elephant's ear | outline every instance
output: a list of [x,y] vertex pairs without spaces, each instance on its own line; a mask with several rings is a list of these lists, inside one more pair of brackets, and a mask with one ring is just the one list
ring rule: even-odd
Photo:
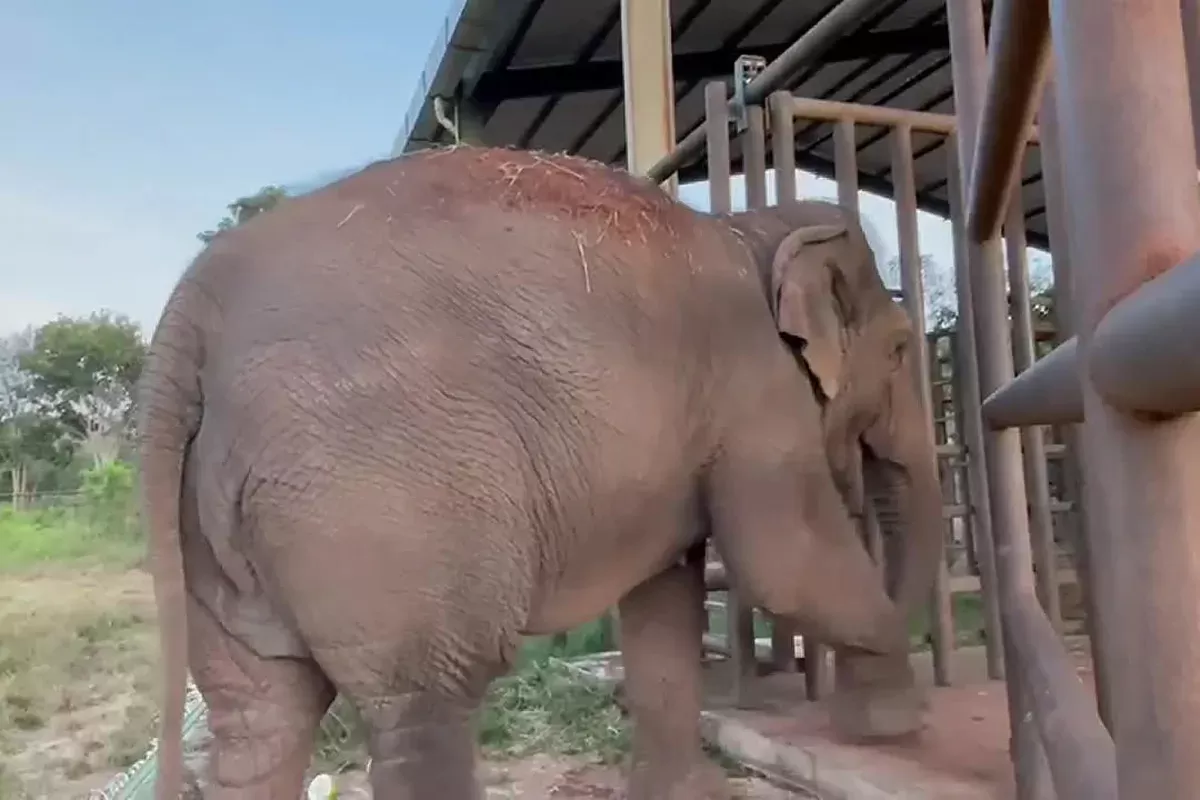
[[843,316],[835,284],[840,278],[836,261],[825,245],[834,240],[848,235],[847,229],[840,225],[818,225],[797,229],[784,238],[775,253],[772,266],[772,277],[777,326],[780,333],[803,340],[801,355],[825,395],[830,399],[836,396],[841,385],[841,376],[848,336],[847,323]]

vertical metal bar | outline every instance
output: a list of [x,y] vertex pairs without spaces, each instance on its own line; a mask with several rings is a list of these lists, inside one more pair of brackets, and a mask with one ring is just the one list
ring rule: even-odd
[[[668,0],[620,0],[626,146],[629,171],[635,174],[644,174],[674,149],[676,144],[675,111],[670,5]],[[677,194],[679,180],[673,175],[665,188],[671,194]]]
[[768,102],[772,123],[772,158],[775,177],[777,205],[797,199],[798,194],[797,177],[795,159],[795,118],[792,107],[790,91],[779,91],[772,94]]
[[[795,127],[790,92],[778,91],[770,96],[768,103],[772,129],[773,164],[775,173],[777,205],[796,200],[797,180],[795,164]],[[787,672],[794,672],[798,669],[795,654],[795,626],[776,616],[772,621],[772,657],[775,669]]]
[[1181,10],[1188,69],[1194,143],[1196,150],[1200,155],[1200,0],[1181,0]]
[[[1057,553],[1054,541],[1048,477],[1044,445],[1043,430],[1040,426],[1028,426],[1019,430],[1028,498],[1032,554],[1036,575],[1038,597],[1056,631],[1062,632],[1061,604],[1057,576]],[[1023,200],[1018,182],[1011,193],[1004,230],[1007,259],[1012,327],[1014,372],[1019,373],[1030,367],[1036,359],[1035,353]]]
[[[725,82],[713,81],[705,86],[706,130],[710,207],[712,213],[728,213],[732,208],[731,155],[728,109]],[[753,609],[742,602],[731,585],[726,596],[727,644],[729,649],[733,675],[732,700],[736,706],[747,703],[751,684],[757,676],[757,670],[754,638]]]
[[[1200,200],[1179,0],[1097,3],[1088,0],[1056,0],[1052,7],[1060,141],[1071,143],[1061,151],[1073,259],[1090,267],[1076,276],[1074,304],[1082,363],[1087,363],[1096,325],[1119,299],[1200,248]],[[1194,488],[1200,484],[1200,416],[1189,414],[1167,420],[1135,418],[1106,405],[1082,370],[1088,479],[1104,487],[1090,498],[1105,523],[1094,532],[1094,562],[1112,574],[1097,596],[1103,619],[1120,623],[1106,632],[1104,657],[1112,686],[1112,719],[1121,797],[1194,797],[1200,776],[1200,637],[1196,636],[1195,609],[1200,606],[1200,504]]]
[[[747,107],[748,125],[742,134],[742,148],[744,164],[744,176],[747,208],[753,209],[764,208],[768,205],[766,165],[765,120],[764,109],[759,105]],[[771,661],[774,671],[793,672],[797,670],[795,654],[794,627],[778,616],[771,616]]]
[[[949,343],[950,387],[957,439],[959,447],[958,466],[955,470],[955,503],[965,505],[968,511],[961,517],[966,561],[972,574],[980,574],[980,567],[976,551],[974,527],[976,523],[971,483],[975,474],[969,455],[962,378],[963,353],[959,329],[965,324],[961,322],[948,333]],[[998,617],[992,617],[986,610],[996,605],[985,602],[984,629],[994,621],[998,626]],[[952,140],[946,145],[952,164],[957,165],[957,156]],[[954,204],[953,173],[948,172],[948,192]],[[954,246],[955,265],[959,262],[960,243],[955,239]],[[989,654],[985,660],[989,665],[994,661]],[[998,629],[991,638],[999,641]],[[999,658],[993,659],[998,666],[1001,662]],[[965,264],[965,252],[960,258]]]
[[976,134],[967,196],[967,224],[969,238],[982,241],[999,235],[1007,204],[1013,191],[1020,191],[1020,185],[1007,180],[1008,174],[1019,164],[1025,148],[1026,132],[1034,117],[1049,58],[1049,30],[1047,0],[995,0],[992,5],[989,59]]
[[956,142],[952,136],[947,145],[947,185],[953,235],[957,310],[955,365],[959,407],[963,423],[964,455],[967,463],[968,489],[972,507],[971,526],[973,554],[979,570],[985,615],[985,645],[988,677],[995,681],[1004,677],[1004,651],[992,532],[992,517],[981,413],[981,397],[975,341],[974,309],[969,274],[969,252],[963,215],[962,191]]
[[[983,438],[992,516],[992,531],[998,594],[1004,616],[1011,613],[1021,592],[1034,592],[1024,480],[1018,430],[1000,431],[988,430]],[[979,366],[979,391],[987,396],[1014,378],[1005,301],[1003,253],[998,235],[985,242],[969,242],[969,282],[975,315],[974,328]],[[972,174],[971,158],[977,142],[982,98],[986,89],[986,51],[981,0],[946,0],[958,135],[960,176]],[[1012,642],[1007,639],[1012,633],[1007,622],[1003,625],[1005,665],[1013,757],[1019,800],[1050,797],[1054,789]]]
[[723,81],[713,81],[706,84],[704,92],[706,113],[705,127],[710,207],[711,213],[718,214],[730,213],[732,207],[731,150],[729,127],[729,114],[726,104],[726,87]]
[[[1064,457],[1063,470],[1067,490],[1074,503],[1074,561],[1086,616],[1085,624],[1093,656],[1093,670],[1098,712],[1111,732],[1111,689],[1105,658],[1106,627],[1096,598],[1102,590],[1103,574],[1091,555],[1096,529],[1103,521],[1090,513],[1091,504],[1086,479],[1082,469],[1085,444],[1077,425],[1063,426]],[[1055,80],[1046,83],[1039,115],[1040,149],[1048,231],[1052,250],[1052,266],[1054,273],[1054,312],[1056,339],[1059,344],[1073,337],[1077,329],[1074,325],[1070,235],[1061,168],[1060,143],[1057,119]]]
[[761,106],[755,105],[746,108],[748,125],[741,135],[744,166],[744,178],[747,208],[755,209],[767,207],[767,193],[764,110]]
[[835,124],[834,144],[835,154],[835,175],[838,193],[837,195],[839,204],[858,213],[858,176],[855,122],[851,119],[841,118]]
[[[920,395],[920,402],[931,447],[934,443],[932,389],[928,371],[929,357],[925,327],[924,291],[919,243],[916,192],[912,148],[912,132],[909,126],[901,125],[892,130],[892,170],[897,221],[901,283],[904,305],[915,329],[910,360]],[[930,604],[931,631],[933,635],[933,661],[935,680],[938,686],[950,685],[950,662],[953,639],[953,623],[950,603],[949,580],[946,568],[943,530],[941,551]]]
[[[858,175],[855,140],[855,128],[853,120],[841,119],[835,125],[835,175],[839,205],[852,211],[858,218]],[[867,495],[864,499],[862,531],[868,550],[881,568],[880,579],[883,579],[882,567],[885,561],[885,550],[882,531],[874,504]],[[818,699],[828,663],[825,646],[815,641],[810,645],[806,638],[805,646],[807,670],[806,675],[808,695],[810,699]],[[835,677],[838,662],[835,653]],[[810,647],[813,655],[810,661]]]

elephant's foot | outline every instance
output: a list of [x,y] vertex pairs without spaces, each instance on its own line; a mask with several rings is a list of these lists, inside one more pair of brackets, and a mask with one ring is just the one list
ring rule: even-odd
[[374,800],[423,800],[428,797],[443,800],[484,800],[485,791],[476,771],[475,745],[470,708],[459,702],[424,691],[360,702],[360,710],[367,726],[371,760],[369,775]]
[[735,796],[724,772],[718,767],[705,759],[702,752],[698,750],[696,759],[690,763],[680,763],[677,755],[673,760],[677,763],[663,762],[644,762],[635,764],[630,774],[628,800],[732,800]]
[[927,707],[926,691],[916,685],[907,653],[880,655],[840,652],[837,661],[836,691],[830,701],[831,721],[836,732],[844,738],[854,741],[866,741],[897,738],[917,735],[924,725],[924,713]]
[[298,659],[263,659],[227,634],[202,605],[189,601],[188,621],[194,681],[206,701],[211,738],[208,748],[207,775],[203,781],[204,796],[210,800],[294,800],[302,795],[304,774],[311,757],[316,730],[334,695],[332,687],[314,663]]

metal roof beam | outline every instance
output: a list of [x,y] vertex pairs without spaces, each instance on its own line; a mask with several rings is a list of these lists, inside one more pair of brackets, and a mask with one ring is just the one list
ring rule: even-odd
[[[622,68],[620,59],[607,59],[581,63],[498,70],[485,73],[476,84],[471,98],[486,105],[507,100],[622,89]],[[872,60],[891,55],[906,55],[948,49],[947,26],[935,24],[911,28],[855,34],[838,41],[821,60],[826,63]],[[704,52],[675,54],[673,70],[676,83],[690,83],[732,76],[733,64],[741,54],[761,55],[770,61],[779,57],[792,43],[788,42],[763,46],[735,47]]]

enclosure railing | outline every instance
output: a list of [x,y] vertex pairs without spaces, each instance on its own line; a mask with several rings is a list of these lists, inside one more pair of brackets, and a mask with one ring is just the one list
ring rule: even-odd
[[[1100,484],[1088,500],[1103,510],[1086,536],[1103,646],[1097,650],[1097,666],[1103,667],[1113,738],[1107,742],[1083,708],[1054,708],[1033,697],[1035,715],[1058,797],[1116,797],[1118,780],[1122,797],[1192,797],[1200,786],[1200,766],[1194,756],[1200,744],[1200,696],[1194,681],[1200,658],[1192,614],[1200,597],[1200,563],[1195,550],[1200,524],[1195,500],[1200,444],[1200,362],[1191,351],[1200,329],[1199,193],[1196,184],[1196,110],[1188,94],[1200,79],[1200,64],[1187,62],[1185,39],[1195,42],[1196,30],[1184,30],[1179,0],[1113,3],[1072,0],[1021,4],[998,0],[997,15],[1025,17],[1025,37],[1041,43],[1041,53],[1027,53],[1024,66],[1001,61],[1017,45],[998,40],[1017,31],[992,29],[992,81],[984,83],[982,20],[974,2],[947,2],[958,113],[976,130],[983,125],[976,100],[983,94],[1008,100],[1007,116],[1038,102],[1039,81],[1013,81],[1020,68],[1044,59],[1050,40],[1061,81],[1042,113],[1053,115],[1061,137],[1059,176],[1067,234],[1059,244],[1088,269],[1065,283],[1078,338],[1010,384],[997,369],[990,380],[989,421],[997,428],[1063,418],[1063,398],[1051,398],[1048,389],[1074,382],[1083,443],[1089,457],[1086,476]],[[997,195],[1012,178],[1012,162],[980,182],[972,191],[982,196]],[[1032,683],[1050,661],[1049,648],[1036,647],[1023,665]],[[978,231],[979,275],[989,273],[987,231]],[[1071,753],[1058,746],[1064,728],[1077,748]],[[963,147],[959,158],[969,164],[971,147]],[[1136,655],[1113,641],[1136,646]]]
[[[799,98],[781,92],[770,97],[772,158],[780,200],[795,197],[794,138],[795,118],[835,123],[835,170],[842,204],[857,209],[856,127],[882,126],[891,130],[901,257],[902,298],[912,318],[924,321],[923,294],[916,230],[916,207],[911,138],[914,131],[946,136],[956,129],[953,116]],[[945,518],[971,517],[971,537],[981,569],[980,579],[951,580],[943,567],[939,574],[931,612],[935,680],[942,685],[949,684],[954,633],[950,597],[956,591],[984,590],[990,670],[993,677],[1001,677],[999,610],[995,601],[987,511],[984,477],[975,488],[976,514],[972,516],[967,503],[949,502],[944,511]],[[1051,515],[1072,510],[1073,503],[1050,500],[1045,462],[1046,455],[1062,456],[1063,446],[1042,447],[1040,432],[1031,430],[1027,467],[1041,488],[1035,492],[1031,506],[1037,533],[1037,594],[1056,628],[1060,623],[1058,604],[1060,581]],[[710,207],[716,213],[732,208],[730,160],[730,118],[724,84],[718,82],[708,86],[705,130],[709,167]],[[741,132],[748,208],[761,207],[767,202],[765,125],[763,110],[752,105],[746,109],[746,128]],[[733,593],[728,601],[729,649],[735,664],[735,692],[755,674],[752,612]],[[820,696],[825,658],[819,645],[806,642],[805,663],[810,697]],[[792,632],[778,619],[773,627],[773,663],[779,669],[792,669]],[[878,519],[867,509],[864,536],[870,551],[881,554]],[[940,459],[961,458],[973,449],[969,444],[938,442],[937,451]],[[1022,354],[1032,360],[1032,336],[1030,315],[1018,313],[1016,323],[1024,327]],[[710,590],[728,590],[728,584],[718,566],[709,571]],[[1027,279],[1014,281],[1017,291],[1013,304],[1028,307]],[[935,422],[930,395],[934,383],[923,376],[927,417]],[[1023,246],[1015,245],[1014,270],[1027,274]],[[970,350],[960,351],[956,361],[963,368],[972,360]],[[1037,129],[1026,125],[1024,139],[1036,142]],[[982,445],[976,441],[973,452],[982,452]],[[978,421],[979,408],[976,403],[972,414]]]
[[[912,319],[924,321],[923,292],[917,237],[915,183],[913,179],[912,138],[913,131],[945,136],[955,129],[953,116],[794,97],[778,92],[770,97],[772,159],[775,170],[777,198],[785,200],[796,197],[794,150],[795,118],[835,123],[835,170],[840,202],[848,208],[857,209],[856,129],[860,126],[883,127],[891,131],[900,247],[901,296]],[[732,208],[730,160],[730,117],[724,84],[716,82],[707,87],[705,124],[711,210],[719,213]],[[1069,504],[1051,505],[1045,479],[1045,454],[1033,451],[1030,462],[1044,484],[1033,510],[1039,525],[1039,593],[1058,621],[1058,582],[1051,512],[1070,510]],[[985,597],[985,641],[991,677],[1001,677],[999,611],[994,598],[987,505],[972,521],[972,539],[981,571],[978,583]],[[766,205],[766,156],[764,111],[749,105],[741,139],[748,208]],[[950,683],[950,651],[954,645],[951,595],[956,587],[947,574],[940,569],[930,614],[935,680],[942,685]],[[738,682],[753,680],[752,611],[731,595],[728,612],[731,647]],[[806,641],[805,660],[809,696],[820,696],[826,659],[822,647]],[[775,619],[773,661],[778,668],[789,669],[792,633],[782,621]],[[864,515],[868,548],[881,558],[879,523],[870,506]],[[926,417],[933,421],[930,380],[922,376]],[[939,444],[940,457],[964,456],[963,445]],[[945,517],[968,516],[966,505],[950,504],[945,510]],[[917,364],[929,363],[923,337]],[[974,497],[985,497],[986,477],[976,486]],[[1036,129],[1026,126],[1025,138],[1036,141]],[[957,359],[961,365],[969,360],[969,350]],[[978,419],[978,405],[965,413]],[[978,442],[973,452],[982,452]]]
[[[1045,11],[997,0],[993,24],[992,83],[987,96],[981,10],[976,0],[949,0],[948,11],[958,117],[799,98],[778,91],[768,98],[772,121],[771,152],[781,202],[796,197],[794,122],[797,117],[835,123],[835,168],[840,203],[857,209],[856,125],[888,127],[891,139],[903,301],[913,321],[924,321],[912,159],[912,134],[917,131],[950,137],[949,182],[955,232],[961,378],[964,439],[974,465],[971,497],[976,511],[972,535],[979,558],[989,632],[1002,631],[1019,798],[1043,797],[1052,787],[1060,798],[1117,797],[1115,746],[1054,628],[1051,597],[1057,597],[1054,549],[1040,430],[1015,433],[983,428],[979,396],[1012,381],[1015,369],[1046,373],[1045,361],[1034,362],[1029,313],[1014,313],[1016,357],[1010,348],[1000,231],[1007,228],[1014,307],[1028,306],[1028,282],[1023,243],[1024,215],[1012,186],[1026,147],[1039,139],[1031,121],[1046,70],[1048,33]],[[707,86],[704,130],[712,212],[721,213],[731,209],[730,104],[723,82]],[[742,145],[748,207],[766,205],[766,131],[763,108],[752,103],[743,108]],[[735,666],[735,697],[754,674],[752,612],[731,592],[728,605],[731,656]],[[935,672],[940,683],[948,680],[950,586],[943,557],[932,600]],[[806,650],[810,696],[818,696],[824,658],[811,644]],[[650,171],[659,181],[689,160],[682,147]],[[989,636],[989,673],[999,673],[998,636]],[[924,403],[933,436],[930,382],[922,379]],[[1036,419],[1038,425],[1073,420],[1068,416]],[[871,551],[878,550],[869,526],[863,535]],[[981,118],[986,114],[987,136],[980,137]],[[779,644],[791,638],[780,624]],[[921,339],[921,368],[929,362]],[[1052,365],[1064,361],[1061,352],[1048,361]]]

